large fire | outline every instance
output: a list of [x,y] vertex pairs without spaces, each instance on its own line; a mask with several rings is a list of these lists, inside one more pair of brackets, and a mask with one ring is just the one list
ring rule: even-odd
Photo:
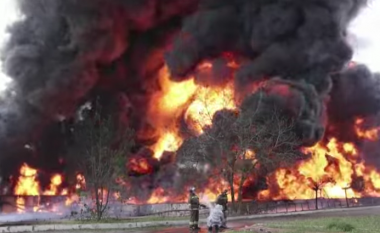
[[14,189],[14,194],[17,195],[16,201],[17,211],[20,212],[24,212],[26,208],[25,204],[25,196],[38,196],[38,201],[37,205],[34,205],[32,209],[35,212],[39,210],[39,203],[41,195],[48,196],[65,195],[69,194],[67,189],[60,189],[61,184],[62,186],[63,179],[62,175],[58,174],[54,174],[51,178],[51,182],[48,188],[43,191],[40,186],[40,184],[37,178],[38,174],[38,170],[31,167],[24,163],[20,169],[20,173],[16,185]]
[[[161,88],[161,92],[157,93],[150,105],[150,116],[151,122],[155,127],[159,136],[157,143],[151,148],[154,152],[154,157],[159,159],[164,151],[175,152],[184,141],[179,135],[179,128],[176,123],[184,112],[185,118],[194,131],[201,135],[203,126],[211,124],[212,117],[216,111],[226,108],[231,109],[237,108],[234,99],[233,86],[229,84],[222,87],[215,88],[207,87],[195,84],[194,77],[188,78],[190,80],[178,83],[170,81],[170,75],[166,66],[159,71],[159,77]],[[207,63],[200,66],[200,69],[210,68],[211,64]]]
[[[361,197],[367,195],[376,196],[380,195],[380,173],[373,167],[366,165],[362,159],[360,152],[353,143],[340,142],[332,137],[327,143],[321,142],[313,147],[304,149],[304,153],[310,153],[312,158],[299,162],[291,168],[282,168],[267,177],[268,189],[260,192],[258,198],[262,200],[275,199],[309,199],[314,198],[317,190],[323,196],[327,198],[344,198],[346,194],[350,197]],[[159,73],[159,81],[161,89],[152,99],[149,110],[149,116],[150,122],[156,130],[154,133],[157,139],[156,143],[150,147],[154,152],[154,158],[159,160],[165,151],[176,152],[184,140],[181,135],[178,120],[182,116],[192,132],[201,135],[204,127],[211,124],[213,115],[220,109],[236,109],[239,104],[235,95],[233,82],[228,82],[223,85],[215,87],[198,85],[193,77],[189,77],[186,81],[180,82],[171,81],[168,68],[164,66]],[[37,178],[38,171],[25,164],[21,167],[19,177],[14,191],[15,195],[65,195],[69,192],[61,187],[63,179],[62,175],[56,174],[51,177],[51,184],[47,190],[42,191]],[[229,188],[228,183],[223,177],[217,175],[210,178],[208,185],[201,192],[203,197],[213,201],[222,190]],[[152,204],[173,201],[183,202],[187,200],[187,193],[184,189],[184,195],[173,197],[170,191],[162,188],[157,188],[146,202]],[[148,174],[153,170],[147,159],[143,158],[139,159],[133,158],[127,166],[133,171],[143,174]],[[362,129],[363,119],[357,119],[355,127],[357,136],[365,140],[377,140],[379,129]],[[78,175],[76,189],[85,188],[85,177]],[[211,69],[213,65],[204,62],[198,69]],[[77,199],[77,196],[70,196],[65,204],[70,204]],[[353,183],[360,186],[363,190],[359,192],[351,187]],[[362,183],[354,182],[355,177],[362,177]],[[18,204],[23,207],[24,199],[18,199]],[[239,179],[237,178],[234,185],[236,193]],[[236,62],[231,62],[231,70],[237,66]],[[254,157],[254,152],[250,151],[249,155]],[[248,181],[243,184],[248,186]]]
[[[271,193],[268,189],[260,193],[260,198],[265,199],[309,199],[315,197],[315,192],[313,189],[317,186],[325,198],[341,198],[345,197],[345,191],[346,187],[348,197],[360,197],[366,193],[374,193],[373,185],[380,181],[375,177],[367,176],[364,174],[379,174],[373,168],[365,167],[363,163],[357,163],[358,153],[353,144],[347,143],[339,143],[334,137],[325,145],[320,143],[313,147],[305,149],[305,151],[311,153],[312,157],[308,160],[300,163],[292,169],[280,169],[268,178],[268,183],[272,186],[278,186],[279,188],[269,190],[277,190],[277,193]],[[367,188],[364,193],[355,192],[350,186],[354,174],[358,176],[364,176],[366,184],[364,184]]]
[[[304,152],[311,154],[311,158],[300,162],[290,169],[279,169],[268,178],[269,189],[259,192],[259,199],[263,200],[270,199],[310,199],[315,197],[315,187],[322,196],[328,198],[344,198],[347,192],[347,197],[360,197],[364,195],[378,196],[380,181],[380,174],[375,168],[364,164],[364,161],[360,160],[361,155],[353,143],[340,142],[332,137],[327,143],[321,142],[310,148],[305,148]],[[194,131],[201,135],[203,126],[211,124],[211,120],[216,111],[223,109],[235,109],[238,104],[234,92],[233,83],[228,83],[222,87],[207,87],[195,84],[193,76],[186,81],[179,83],[170,81],[166,66],[160,71],[160,78],[163,91],[158,94],[151,106],[153,123],[159,128],[161,133],[158,141],[153,147],[156,159],[161,157],[163,151],[176,151],[183,141],[179,133],[178,126],[171,122],[178,122],[178,118],[184,111],[186,123],[191,126]],[[228,188],[227,182],[219,176],[218,179],[210,178],[208,187],[201,191],[211,200],[215,199],[217,193],[224,189]],[[357,119],[355,127],[357,136],[365,140],[377,140],[379,129],[362,129],[363,119]],[[160,187],[152,195],[147,203],[158,203],[168,201],[167,197]],[[360,184],[364,189],[361,193],[350,187],[353,182],[353,177],[363,177],[364,183]],[[206,62],[199,66],[198,69],[211,69],[212,65]],[[231,67],[238,66],[235,62],[231,62]],[[237,189],[238,178],[234,184]]]
[[16,185],[14,190],[14,194],[18,196],[40,196],[38,195],[52,196],[61,194],[62,195],[67,195],[67,189],[62,189],[60,192],[59,189],[63,181],[62,175],[58,174],[54,174],[51,178],[51,182],[48,189],[42,191],[39,183],[37,179],[38,170],[33,168],[24,163],[20,169],[20,174]]

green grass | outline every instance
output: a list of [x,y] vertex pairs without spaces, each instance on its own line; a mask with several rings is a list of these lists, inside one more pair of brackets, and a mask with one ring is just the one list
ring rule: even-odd
[[341,222],[331,222],[327,227],[327,229],[333,230],[337,230],[345,232],[352,232],[355,228],[351,223]]
[[[380,233],[380,216],[366,216],[364,217],[340,217],[320,218],[304,220],[297,220],[279,221],[266,224],[266,227],[278,230],[282,233],[325,233],[334,232],[339,233],[347,232],[354,233]],[[253,231],[246,231],[242,230],[240,231],[233,231],[229,233],[247,233]]]

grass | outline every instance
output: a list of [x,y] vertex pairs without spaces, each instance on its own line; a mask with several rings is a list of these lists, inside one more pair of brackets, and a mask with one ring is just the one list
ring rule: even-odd
[[345,232],[352,232],[355,228],[352,224],[344,222],[334,222],[330,223],[327,227],[328,229],[333,230],[337,230]]
[[[364,216],[362,217],[337,217],[321,218],[302,220],[297,220],[281,221],[269,223],[264,226],[274,230],[271,232],[290,233],[327,233],[331,232],[342,233],[346,232],[355,233],[380,233],[380,225],[379,216]],[[229,233],[242,233],[255,232],[247,230],[247,231],[242,230],[240,231],[233,231]]]

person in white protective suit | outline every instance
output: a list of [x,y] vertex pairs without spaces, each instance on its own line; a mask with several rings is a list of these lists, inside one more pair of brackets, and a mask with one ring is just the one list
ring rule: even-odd
[[218,233],[224,222],[224,219],[223,206],[218,204],[213,208],[212,208],[209,215],[207,219],[208,232],[211,233],[212,233],[213,229],[215,229],[215,233]]

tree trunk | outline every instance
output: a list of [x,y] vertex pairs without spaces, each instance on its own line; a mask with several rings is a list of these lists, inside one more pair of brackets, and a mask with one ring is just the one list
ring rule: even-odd
[[239,214],[242,214],[242,190],[245,179],[245,175],[246,174],[242,173],[238,189],[238,208]]
[[347,208],[349,207],[349,203],[347,193],[347,188],[345,188],[345,196]]
[[234,184],[233,180],[234,176],[234,172],[231,172],[229,175],[228,180],[230,188],[231,197],[232,209],[234,211],[236,211],[235,197]]
[[110,194],[111,191],[109,190],[107,190],[106,201],[104,205],[103,203],[103,207],[101,212],[101,216],[103,216],[104,212],[108,206]]
[[316,210],[318,210],[318,189],[315,189],[315,195],[316,193],[315,198],[315,202]]
[[96,187],[95,189],[95,193],[96,209],[96,215],[97,221],[100,221],[102,217],[102,205],[101,200],[99,194],[99,189],[95,186]]

